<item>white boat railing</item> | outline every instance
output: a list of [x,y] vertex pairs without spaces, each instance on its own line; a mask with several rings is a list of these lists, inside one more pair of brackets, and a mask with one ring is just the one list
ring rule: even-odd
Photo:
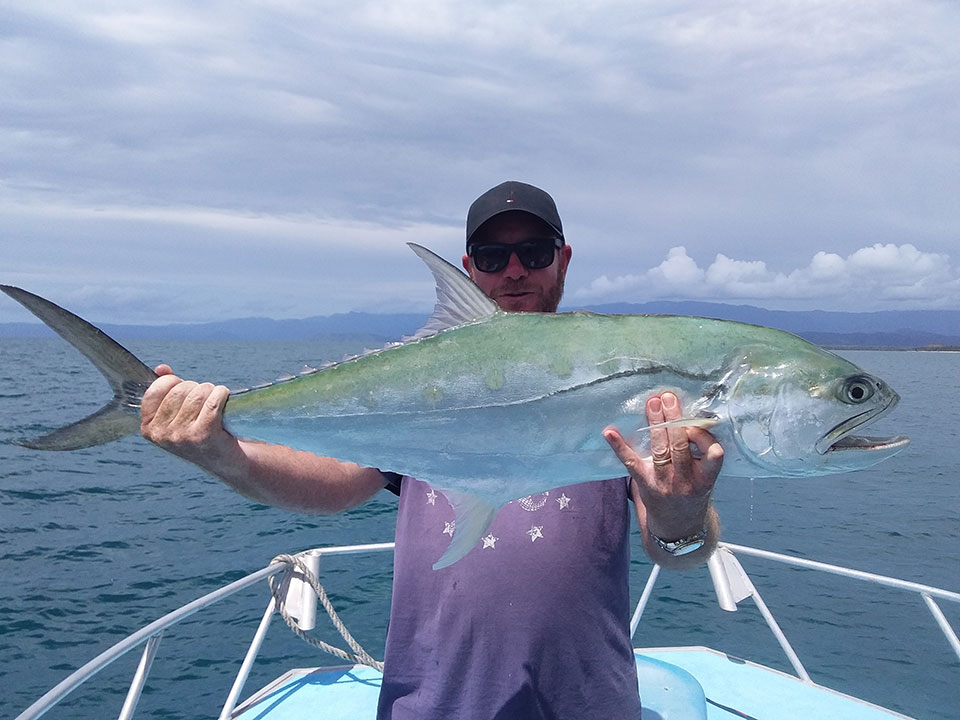
[[[734,553],[765,559],[792,566],[810,569],[899,589],[920,595],[948,643],[960,659],[960,640],[934,598],[960,603],[960,593],[889,577],[729,543],[722,543],[708,564],[720,607],[734,612],[739,602],[749,597],[754,601],[800,679],[810,683],[810,677]],[[189,603],[147,625],[98,655],[66,678],[17,716],[16,720],[32,720],[40,717],[104,668],[141,645],[145,646],[118,718],[128,720],[133,716],[164,632],[193,614],[289,568],[287,563],[276,562]],[[279,611],[272,596],[220,714],[221,720],[231,717],[273,617]],[[310,550],[299,555],[317,558],[328,555],[356,554],[392,550],[395,543],[329,547]],[[631,637],[636,632],[661,568],[654,564],[631,621]],[[310,610],[304,613],[310,624]]]
[[[164,631],[194,614],[231,596],[238,592],[286,570],[289,566],[284,563],[277,562],[218,589],[191,602],[156,620],[112,646],[75,671],[23,711],[15,720],[31,720],[42,716],[80,686],[106,667],[142,644],[146,645],[121,711],[117,720],[128,720],[132,717]],[[339,546],[310,550],[304,554],[328,555],[351,554],[392,550],[395,543],[380,543],[364,545]],[[266,629],[262,621],[261,628],[254,640],[258,648]],[[240,673],[250,673],[246,659]],[[271,597],[269,609],[272,617],[274,603]],[[252,666],[251,652],[247,653]]]
[[[898,589],[919,595],[927,606],[940,630],[956,655],[960,660],[960,640],[934,598],[960,603],[960,594],[931,586],[890,577],[730,543],[720,543],[718,549],[707,563],[720,608],[732,612],[737,610],[738,603],[748,597],[752,599],[800,679],[806,682],[812,682],[809,675],[753,583],[735,555],[739,554],[769,560],[790,566],[809,569]],[[655,565],[649,576],[631,621],[631,638],[635,634],[661,569]]]

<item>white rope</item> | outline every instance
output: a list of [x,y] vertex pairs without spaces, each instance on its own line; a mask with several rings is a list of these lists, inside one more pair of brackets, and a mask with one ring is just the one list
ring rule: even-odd
[[[384,664],[370,656],[355,639],[340,619],[318,579],[299,557],[283,553],[274,558],[272,562],[280,562],[288,565],[288,569],[283,574],[279,581],[276,576],[269,578],[270,587],[278,612],[293,632],[310,645],[341,658],[372,667],[382,672]],[[300,628],[295,621],[286,611],[280,589],[284,584],[283,580],[294,572],[294,569],[299,570],[305,580],[314,591],[337,630],[353,651],[352,654],[311,636]]]

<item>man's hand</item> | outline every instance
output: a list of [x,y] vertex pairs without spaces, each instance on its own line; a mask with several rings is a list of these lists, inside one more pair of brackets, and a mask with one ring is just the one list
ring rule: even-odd
[[239,452],[238,441],[223,428],[222,415],[230,391],[225,387],[180,380],[167,365],[160,365],[154,370],[160,377],[153,383],[144,395],[141,408],[141,433],[150,441],[182,458],[206,468],[212,464],[225,462]]
[[[723,449],[711,434],[702,428],[686,427],[650,428],[652,458],[643,458],[633,450],[616,428],[609,427],[604,430],[604,436],[633,479],[631,490],[634,498],[647,552],[656,561],[666,560],[672,565],[699,563],[708,557],[716,543],[717,525],[715,512],[710,510],[710,497],[722,464]],[[695,534],[706,527],[708,531],[707,546],[682,563],[670,563],[672,557],[662,551],[648,537],[651,533],[664,540],[671,541]],[[648,422],[651,426],[682,418],[682,408],[676,394],[667,391],[648,398],[645,408]],[[699,457],[694,458],[689,448],[692,442],[698,448]]]

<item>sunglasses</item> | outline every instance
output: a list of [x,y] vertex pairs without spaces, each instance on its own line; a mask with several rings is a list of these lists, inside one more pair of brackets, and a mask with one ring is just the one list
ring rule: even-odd
[[468,252],[477,270],[486,273],[496,273],[501,271],[508,265],[511,254],[515,254],[523,266],[528,270],[542,269],[551,265],[554,260],[556,250],[563,246],[563,240],[557,237],[529,239],[515,244],[489,243],[479,243],[471,245]]

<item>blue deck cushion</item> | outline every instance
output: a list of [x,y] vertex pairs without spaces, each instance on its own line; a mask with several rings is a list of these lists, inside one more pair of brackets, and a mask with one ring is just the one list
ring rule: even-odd
[[643,720],[707,720],[706,699],[701,685],[690,673],[675,665],[635,653],[639,687],[643,709]]

